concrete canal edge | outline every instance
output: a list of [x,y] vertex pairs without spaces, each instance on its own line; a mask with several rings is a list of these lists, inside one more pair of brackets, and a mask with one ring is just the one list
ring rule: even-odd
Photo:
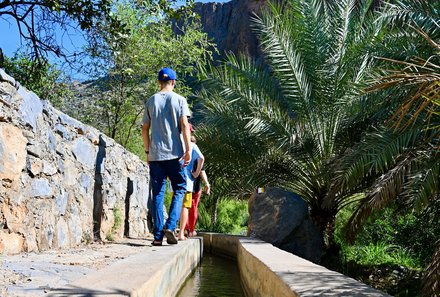
[[336,272],[332,271],[277,248],[270,244],[260,240],[237,236],[212,233],[202,233],[204,248],[207,252],[236,259],[240,273],[242,284],[247,296],[258,297],[322,296],[390,296],[353,279]]
[[199,265],[203,255],[203,251],[224,257],[236,259],[243,287],[247,296],[257,297],[324,296],[371,296],[376,297],[389,296],[342,274],[332,271],[277,248],[270,244],[260,240],[237,236],[213,233],[200,233],[200,237],[192,238],[175,245],[166,245],[159,247],[153,247],[142,252],[128,257],[104,268],[75,280],[67,285],[49,292],[48,297],[72,296],[121,296],[144,297],[171,297],[175,296],[195,268]]
[[177,245],[167,245],[165,242],[163,246],[153,247],[145,251],[128,257],[95,272],[86,275],[62,287],[55,290],[51,290],[48,296],[52,297],[73,296],[105,296],[158,297],[175,296],[187,278],[200,262],[203,254],[203,249],[202,238],[198,237],[188,240],[179,242]]

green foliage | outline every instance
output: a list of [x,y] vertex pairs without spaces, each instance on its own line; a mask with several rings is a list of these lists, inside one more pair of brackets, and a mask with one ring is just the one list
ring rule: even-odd
[[58,70],[46,60],[42,60],[34,61],[23,55],[17,55],[12,58],[6,57],[4,67],[6,72],[18,81],[24,86],[38,95],[41,99],[50,101],[55,107],[60,108],[66,99],[71,97],[72,93],[69,88],[69,86],[65,80],[61,71]]
[[114,223],[112,227],[112,231],[116,231],[122,224],[122,216],[121,209],[118,207],[114,207],[113,210]]
[[339,214],[336,221],[336,229],[335,236],[336,240],[342,248],[342,256],[345,261],[353,260],[359,264],[366,265],[394,264],[417,269],[424,267],[429,261],[435,247],[436,239],[440,237],[440,229],[433,213],[427,212],[421,215],[411,212],[399,212],[395,207],[382,209],[373,213],[365,224],[352,245],[348,245],[344,239],[345,229],[348,221],[354,210],[354,206],[343,209]]
[[218,202],[216,217],[216,221],[212,222],[209,215],[207,213],[202,200],[200,209],[199,213],[199,228],[206,231],[219,232],[217,233],[234,234],[245,235],[247,232],[246,224],[248,216],[248,207],[246,201],[240,200],[223,199]]
[[261,17],[255,17],[252,22],[260,42],[267,64],[261,65],[249,59],[231,56],[220,66],[207,68],[202,79],[203,89],[198,96],[204,104],[202,125],[197,132],[200,145],[206,153],[208,168],[213,176],[222,179],[219,183],[224,195],[232,192],[241,198],[259,186],[278,186],[295,192],[309,203],[312,218],[324,236],[331,238],[332,226],[335,215],[344,205],[344,199],[360,191],[357,187],[333,190],[332,180],[335,174],[333,164],[337,162],[337,158],[355,143],[370,124],[378,120],[373,115],[376,108],[360,90],[371,69],[375,64],[373,47],[381,40],[382,24],[369,9],[371,1],[296,1],[288,1],[285,6],[272,5]]
[[169,209],[172,199],[172,191],[170,191],[169,181],[167,179],[167,183],[164,196],[164,204],[167,210],[168,209]]
[[404,249],[398,246],[392,245],[388,245],[382,242],[377,242],[379,243],[360,246],[357,245],[353,246],[348,246],[344,251],[345,261],[354,261],[359,264],[371,266],[376,265],[386,264],[391,265],[400,265],[409,268],[420,268],[420,266],[414,258],[414,256]]
[[[0,21],[6,20],[10,24],[18,25],[17,31],[27,48],[21,50],[28,53],[30,60],[44,62],[48,53],[52,53],[59,57],[67,58],[63,48],[59,43],[59,37],[56,31],[67,32],[77,27],[83,30],[90,30],[101,23],[105,20],[113,30],[116,32],[124,31],[117,19],[112,16],[111,8],[113,1],[109,0],[89,0],[80,2],[64,0],[45,0],[43,1],[2,1],[0,4]],[[81,32],[78,28],[77,33]]]
[[[78,115],[80,119],[96,127],[139,156],[144,156],[139,124],[143,114],[144,103],[152,94],[158,90],[157,73],[164,66],[172,67],[177,71],[179,79],[177,83],[176,92],[188,97],[190,91],[185,82],[185,78],[195,74],[197,62],[203,63],[211,59],[211,53],[209,49],[214,45],[208,41],[207,33],[203,33],[197,19],[183,14],[179,24],[180,35],[174,32],[172,20],[162,11],[158,11],[151,16],[151,10],[145,7],[147,2],[140,6],[134,4],[128,1],[121,1],[116,4],[114,15],[125,26],[126,34],[114,33],[106,26],[95,28],[93,33],[95,40],[99,37],[99,43],[90,47],[89,51],[94,59],[88,66],[89,72],[98,79],[86,85],[84,92],[85,96],[81,101],[71,102],[71,106],[87,105]],[[78,108],[66,108],[70,110]]]
[[203,199],[199,204],[198,207],[198,217],[196,229],[211,232],[209,231],[213,231],[211,228],[211,216],[209,211],[205,204],[206,204]]
[[113,219],[114,221],[111,229],[106,236],[106,240],[111,241],[115,240],[114,239],[114,233],[121,227],[122,223],[122,218],[123,220],[121,209],[117,206],[115,206],[112,211],[113,213]]

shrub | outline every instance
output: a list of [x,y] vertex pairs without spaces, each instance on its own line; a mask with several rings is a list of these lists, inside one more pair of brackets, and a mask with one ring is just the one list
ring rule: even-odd
[[207,211],[202,201],[199,207],[199,214],[198,229],[214,232],[229,234],[244,235],[247,231],[246,225],[248,217],[248,208],[247,201],[231,199],[223,199],[218,202],[217,210],[216,221],[212,223],[212,216]]

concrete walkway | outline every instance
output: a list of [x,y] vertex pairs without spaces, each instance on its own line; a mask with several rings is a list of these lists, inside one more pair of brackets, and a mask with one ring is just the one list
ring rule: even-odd
[[0,257],[0,297],[32,297],[91,296],[174,296],[185,279],[199,262],[202,254],[201,238],[182,241],[177,245],[166,245],[159,247],[151,247],[151,240],[141,240],[127,239],[118,243],[104,244],[93,244],[89,246],[77,249],[57,251],[48,251],[37,254],[33,253]]
[[49,251],[38,254],[24,254],[0,257],[0,297],[59,297],[72,296],[91,297],[95,296],[174,297],[186,279],[200,262],[203,254],[203,248],[214,254],[235,258],[239,267],[242,285],[248,296],[257,297],[314,297],[327,296],[331,297],[352,296],[384,297],[389,295],[371,288],[350,278],[317,265],[281,250],[261,240],[214,233],[201,233],[203,239],[199,237],[181,241],[176,245],[151,246],[151,240],[130,240],[109,244],[94,244],[80,249],[57,251]]

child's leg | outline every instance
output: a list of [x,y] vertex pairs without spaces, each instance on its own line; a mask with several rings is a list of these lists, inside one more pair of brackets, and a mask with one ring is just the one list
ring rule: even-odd
[[180,216],[180,229],[178,237],[179,241],[185,239],[184,232],[185,226],[187,225],[188,221],[188,214],[190,207],[191,209],[192,201],[192,193],[190,192],[186,192],[185,194]]
[[193,193],[192,198],[192,206],[189,212],[188,227],[190,236],[194,236],[194,232],[198,217],[198,204],[199,204],[202,191],[200,191],[196,193]]

